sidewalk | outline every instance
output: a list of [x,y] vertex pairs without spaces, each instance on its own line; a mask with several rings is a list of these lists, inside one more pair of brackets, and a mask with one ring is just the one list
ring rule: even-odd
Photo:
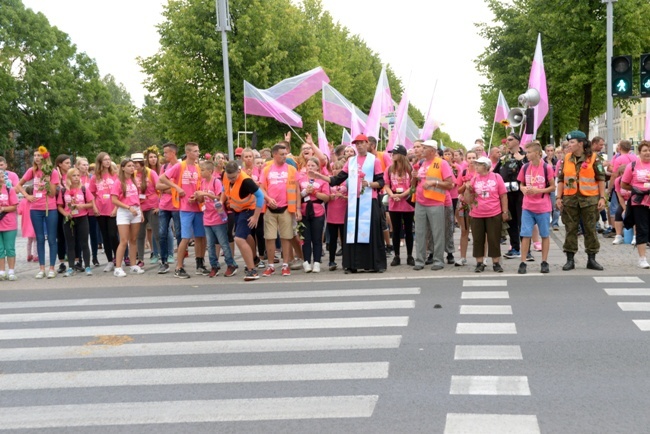
[[[240,268],[236,276],[226,278],[221,274],[213,279],[194,275],[194,262],[193,251],[190,247],[190,257],[186,258],[187,270],[192,278],[184,280],[173,278],[173,271],[165,275],[157,275],[158,265],[150,265],[147,258],[144,275],[129,275],[124,278],[116,278],[110,273],[104,273],[103,269],[106,264],[105,254],[99,253],[100,266],[93,268],[94,276],[86,276],[83,272],[67,279],[60,274],[54,279],[36,280],[34,276],[38,270],[38,263],[27,262],[26,239],[19,235],[16,244],[16,273],[19,280],[15,282],[3,281],[0,285],[0,289],[8,289],[27,288],[32,289],[100,286],[105,287],[120,285],[165,285],[193,286],[211,283],[218,284],[245,284],[250,285],[263,284],[268,278],[261,277],[257,282],[243,282],[243,262],[238,254],[234,257]],[[642,270],[637,267],[638,254],[635,248],[629,244],[612,245],[612,239],[607,239],[598,234],[601,245],[597,260],[605,269],[603,273],[586,269],[586,256],[584,252],[583,237],[579,237],[580,250],[576,255],[576,270],[565,272],[561,270],[566,258],[562,250],[565,234],[564,227],[560,225],[560,231],[551,232],[550,250],[548,260],[551,277],[568,273],[574,275],[633,275],[650,274],[650,270]],[[468,265],[461,267],[446,264],[444,270],[432,271],[427,267],[419,272],[406,265],[388,268],[384,274],[364,273],[347,276],[341,268],[341,257],[337,257],[338,270],[330,272],[325,265],[322,272],[318,274],[293,271],[290,277],[282,277],[277,274],[269,278],[273,282],[280,280],[288,282],[315,282],[333,280],[357,280],[456,277],[480,276],[473,272],[475,261],[471,256],[472,242],[470,233],[470,242],[468,248]],[[511,259],[502,258],[503,274],[494,273],[489,265],[480,277],[495,277],[499,275],[516,275],[521,258]],[[532,252],[535,258],[535,262],[528,262],[528,275],[540,275],[541,252]],[[457,228],[455,232],[456,259],[460,257],[458,249],[460,232]],[[405,247],[402,247],[401,258],[404,265],[406,257]],[[323,265],[327,264],[328,252],[324,251]],[[502,245],[502,255],[508,250],[508,245]],[[390,264],[392,256],[386,261]]]

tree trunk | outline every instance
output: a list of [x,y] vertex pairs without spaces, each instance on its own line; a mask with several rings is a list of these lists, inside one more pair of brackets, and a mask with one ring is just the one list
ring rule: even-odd
[[586,83],[583,88],[584,93],[583,96],[583,103],[580,114],[579,123],[579,130],[583,132],[587,135],[589,134],[589,129],[590,113],[592,98],[592,87],[591,83]]

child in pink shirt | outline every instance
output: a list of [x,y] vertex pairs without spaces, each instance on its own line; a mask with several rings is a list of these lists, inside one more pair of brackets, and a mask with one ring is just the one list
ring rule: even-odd
[[[340,237],[342,248],[345,241],[344,226],[347,210],[348,193],[347,184],[345,183],[337,186],[330,186],[330,199],[327,208],[327,215],[326,219],[329,236],[329,270],[334,271],[337,267],[335,260],[335,256],[337,249],[337,241]],[[338,160],[332,167],[332,173],[334,177],[341,171],[344,165],[344,160]]]
[[[27,261],[38,262],[38,255],[36,247],[36,235],[31,221],[30,212],[30,203],[26,200],[21,200],[18,206],[18,213],[21,217],[21,233],[24,238],[27,238]],[[28,185],[25,189],[28,194],[33,195],[33,187]]]

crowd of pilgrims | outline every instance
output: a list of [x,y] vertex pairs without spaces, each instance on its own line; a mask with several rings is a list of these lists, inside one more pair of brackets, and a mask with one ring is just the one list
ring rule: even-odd
[[[18,220],[21,215],[21,235],[27,239],[27,260],[40,264],[36,279],[92,273],[104,261],[103,271],[118,277],[150,271],[189,279],[184,263],[190,247],[194,247],[195,275],[214,277],[221,273],[220,257],[225,260],[223,276],[232,277],[240,267],[234,259],[236,246],[242,256],[244,280],[251,280],[274,275],[276,263],[285,277],[293,270],[320,273],[324,255],[328,255],[327,270],[345,269],[346,273],[385,271],[388,257],[392,267],[407,265],[418,271],[430,264],[432,270],[442,269],[444,263],[465,267],[470,231],[474,240],[472,255],[476,260],[476,273],[485,270],[484,256],[492,258],[493,270],[503,272],[500,262],[504,223],[511,219],[503,178],[493,170],[507,150],[506,142],[485,152],[481,142],[469,151],[439,148],[435,140],[417,141],[410,150],[398,144],[390,152],[379,152],[375,138],[359,135],[351,145],[330,147],[330,155],[325,155],[308,135],[297,156],[292,156],[287,138],[270,149],[237,148],[232,163],[224,153],[200,154],[198,143],[187,143],[181,160],[177,144],[164,144],[161,156],[155,146],[116,163],[107,152],[100,152],[92,162],[83,157],[57,156],[53,162],[43,148],[33,152],[33,164],[20,178],[8,169],[5,158],[0,158],[0,280],[15,280],[15,248]],[[365,250],[346,247],[346,233],[350,220],[349,193],[358,198],[366,187],[373,189],[372,234]],[[533,197],[534,208],[555,229],[558,220],[549,194],[555,190],[555,182],[529,186],[538,197]],[[374,155],[375,175],[350,184],[348,163],[368,154]],[[526,156],[539,170],[541,158],[553,164],[548,175],[552,181],[560,157],[551,146],[544,154],[538,141],[527,146]],[[522,254],[532,247],[542,251],[537,234],[525,234]],[[544,243],[542,272],[548,272],[548,242]],[[453,229],[461,229],[459,253],[454,246]],[[518,179],[526,189],[527,181],[525,172]],[[341,255],[343,268],[336,263]],[[351,184],[357,192],[347,192]]]

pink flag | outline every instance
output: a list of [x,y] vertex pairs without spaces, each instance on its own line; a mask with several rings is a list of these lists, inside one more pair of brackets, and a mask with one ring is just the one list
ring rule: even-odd
[[650,99],[646,97],[646,120],[645,125],[644,140],[650,140]]
[[293,109],[308,99],[317,92],[321,90],[323,82],[328,83],[330,81],[323,69],[320,66],[302,74],[286,79],[266,90],[276,101],[289,108]]
[[426,119],[421,132],[419,138],[423,140],[427,140],[431,139],[434,132],[441,124],[434,118],[432,108],[433,98],[433,94],[432,96],[429,108]]
[[382,117],[393,111],[392,99],[386,73],[385,67],[383,67],[381,71],[374,97],[374,99],[366,122],[365,135],[379,138],[380,122]]
[[536,89],[540,94],[540,103],[534,107],[534,133],[531,135],[524,134],[521,141],[522,145],[535,139],[538,128],[548,113],[549,109],[546,75],[545,73],[543,59],[541,41],[541,34],[538,34],[537,43],[529,80],[528,87]]
[[295,127],[302,127],[302,119],[300,115],[278,102],[264,90],[257,89],[245,80],[244,83],[244,113],[254,115],[274,118],[280,122]]
[[393,149],[394,145],[399,144],[405,144],[406,140],[408,119],[408,112],[409,101],[407,92],[405,90],[397,110],[396,119],[393,130],[392,130],[386,150],[389,151]]
[[499,90],[498,100],[495,113],[494,122],[499,123],[502,121],[507,119],[510,109],[501,90]]
[[351,137],[356,137],[361,134],[362,134],[364,130],[364,126],[361,122],[357,114],[357,110],[352,110],[351,115],[351,132],[350,130]]
[[330,157],[330,151],[325,133],[322,128],[319,121],[317,121],[318,137],[318,143],[320,151],[324,153],[329,159]]
[[351,128],[352,124],[352,113],[354,110],[365,130],[367,116],[357,108],[334,88],[326,83],[322,83],[322,93],[323,114],[324,120],[331,122],[344,127]]
[[342,134],[341,144],[344,145],[349,146],[351,145],[352,139],[350,135],[346,129],[344,127]]

